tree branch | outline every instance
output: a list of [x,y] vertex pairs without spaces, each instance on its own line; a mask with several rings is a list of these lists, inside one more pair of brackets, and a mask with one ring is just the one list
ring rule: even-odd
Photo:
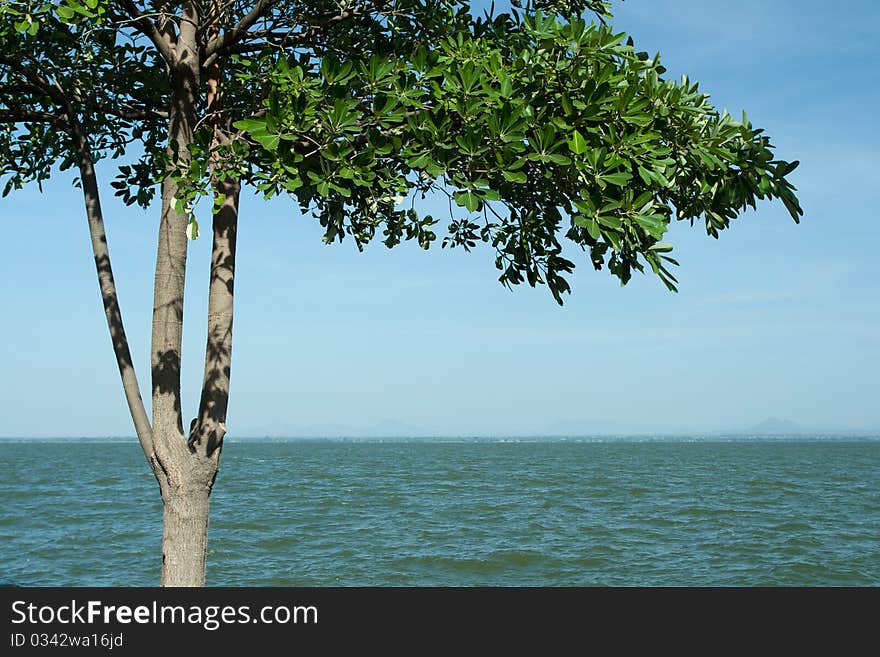
[[306,42],[337,24],[348,19],[362,16],[380,7],[384,0],[375,0],[362,7],[348,9],[338,13],[325,15],[315,20],[305,31],[295,32],[293,28],[289,30],[270,30],[254,33],[248,36],[254,40],[266,40],[261,43],[240,43],[246,30],[227,32],[220,39],[213,42],[205,49],[206,58],[203,65],[208,66],[214,62],[220,54],[238,53],[261,49],[265,46],[287,45],[292,46]]
[[221,37],[210,42],[206,47],[204,53],[206,60],[203,65],[207,66],[214,61],[217,57],[211,58],[215,53],[219,54],[225,49],[234,44],[248,31],[253,24],[267,13],[279,0],[257,0],[253,8],[233,27],[229,30],[224,31]]
[[0,113],[0,123],[38,122],[51,123],[55,125],[66,132],[70,132],[70,125],[60,116],[47,112],[42,112],[31,110],[2,110]]
[[224,197],[224,202],[213,216],[213,242],[209,292],[208,325],[204,376],[198,415],[191,424],[191,430],[188,442],[191,447],[210,457],[221,448],[226,429],[231,364],[236,241],[240,184],[237,180],[217,180],[214,184],[215,193]]
[[168,63],[174,62],[174,51],[175,41],[173,37],[166,32],[162,32],[153,20],[144,14],[137,8],[132,0],[121,0],[120,4],[131,20],[132,25],[151,40],[154,45],[163,56]]
[[167,111],[153,110],[146,108],[115,108],[105,105],[96,105],[95,110],[109,115],[128,120],[166,119],[169,116]]
[[59,86],[50,82],[48,79],[32,71],[20,62],[0,53],[0,65],[4,65],[8,67],[15,73],[27,80],[32,86],[48,96],[60,104],[65,106],[69,104],[69,100]]
[[117,291],[114,280],[100,202],[98,184],[88,140],[80,125],[71,116],[71,130],[75,144],[95,264],[107,322],[128,406],[140,444],[158,479],[159,474],[156,470],[152,430],[141,395],[120,310]]

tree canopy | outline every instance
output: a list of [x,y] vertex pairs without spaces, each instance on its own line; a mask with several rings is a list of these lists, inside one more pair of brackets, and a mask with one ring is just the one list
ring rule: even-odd
[[[624,283],[646,268],[675,290],[666,233],[671,220],[700,221],[714,238],[743,211],[761,199],[780,198],[796,222],[802,213],[788,176],[798,163],[777,159],[764,131],[714,108],[695,82],[667,79],[659,58],[637,50],[630,38],[608,26],[608,2],[538,2],[494,14],[473,15],[467,4],[447,0],[288,3],[275,1],[209,3],[199,17],[202,73],[222,62],[223,104],[211,109],[205,96],[198,98],[199,123],[183,160],[161,135],[169,112],[169,63],[159,40],[130,1],[79,0],[27,5],[13,1],[6,8],[0,40],[0,121],[0,172],[8,177],[4,193],[30,180],[45,180],[55,164],[64,170],[72,161],[64,140],[71,111],[81,122],[96,157],[124,158],[114,188],[129,203],[149,204],[156,183],[171,174],[179,181],[178,210],[191,211],[198,196],[211,193],[211,161],[227,176],[252,184],[268,196],[289,193],[324,226],[326,243],[352,236],[360,249],[378,235],[387,247],[411,238],[427,249],[435,240],[440,218],[422,213],[418,200],[431,193],[448,196],[450,211],[441,245],[468,249],[483,241],[493,246],[502,284],[545,283],[559,303],[576,264],[564,243],[583,250],[593,268],[606,268]],[[168,43],[177,30],[170,3],[164,3]],[[227,139],[216,141],[216,125],[223,125]],[[581,15],[589,9],[600,18],[590,23]]]

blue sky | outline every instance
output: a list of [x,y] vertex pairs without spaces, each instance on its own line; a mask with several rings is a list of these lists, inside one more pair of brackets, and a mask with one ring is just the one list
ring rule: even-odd
[[[735,116],[743,109],[772,136],[779,156],[803,162],[793,178],[807,213],[800,226],[793,225],[781,205],[764,205],[740,218],[718,242],[684,223],[670,233],[679,261],[680,294],[672,295],[654,278],[637,277],[625,288],[583,263],[572,280],[573,293],[559,309],[545,289],[500,287],[489,250],[468,254],[403,246],[390,252],[378,243],[360,255],[351,243],[324,247],[315,220],[301,216],[291,202],[243,198],[240,229],[233,372],[228,425],[233,436],[339,433],[401,423],[430,434],[467,435],[616,432],[685,432],[739,429],[777,415],[817,429],[853,430],[880,427],[880,274],[876,193],[880,187],[876,109],[880,103],[879,4],[869,1],[830,3],[814,0],[630,0],[617,6],[614,26],[631,33],[640,49],[661,53],[670,75],[688,74]],[[80,192],[61,175],[40,194],[33,188],[0,201],[6,251],[0,262],[0,364],[0,436],[132,435],[101,308]],[[122,207],[109,192],[110,167],[102,166],[108,234],[126,325],[144,391],[149,389],[149,337],[157,212]],[[183,399],[187,419],[195,412],[204,348],[209,239],[191,243],[184,336]]]

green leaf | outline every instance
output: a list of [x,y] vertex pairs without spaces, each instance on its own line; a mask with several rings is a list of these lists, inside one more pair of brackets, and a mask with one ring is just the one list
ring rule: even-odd
[[418,169],[424,168],[432,159],[429,153],[419,153],[406,161],[407,166],[411,168]]
[[280,139],[279,135],[265,134],[255,134],[251,133],[252,138],[262,145],[267,151],[273,151],[277,150]]
[[574,130],[568,142],[569,147],[572,152],[578,155],[585,153],[588,149],[588,145],[582,134],[578,130]]
[[254,133],[265,132],[267,128],[267,122],[265,118],[261,119],[255,118],[248,118],[237,121],[233,123],[234,127],[249,133],[252,134]]
[[800,163],[800,162],[796,160],[791,163],[781,162],[778,167],[776,173],[778,177],[785,177],[797,169]]
[[597,218],[598,222],[607,227],[616,230],[620,230],[622,227],[622,222],[620,218],[615,216],[609,215],[599,215]]
[[632,175],[629,173],[616,173],[612,174],[600,175],[600,180],[604,181],[613,185],[621,187],[625,186],[632,179]]
[[527,182],[527,178],[526,174],[522,172],[512,171],[503,171],[502,175],[507,181],[523,184]]
[[665,218],[661,215],[636,215],[635,220],[646,232],[656,239],[662,238],[666,231],[666,223]]
[[598,240],[600,236],[600,229],[598,223],[592,218],[582,215],[577,215],[574,220],[577,225],[586,228],[588,233],[594,240]]
[[471,189],[466,191],[458,192],[453,197],[457,204],[466,208],[471,212],[478,210],[481,205],[481,200]]

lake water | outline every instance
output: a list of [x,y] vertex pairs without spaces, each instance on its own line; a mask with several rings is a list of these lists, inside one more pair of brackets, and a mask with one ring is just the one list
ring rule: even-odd
[[[880,585],[880,441],[694,440],[685,439],[561,442],[228,442],[212,499],[208,584],[230,586],[435,585],[695,585]],[[25,585],[156,585],[160,574],[161,506],[158,488],[135,441],[125,443],[72,441],[0,442],[0,581]]]

